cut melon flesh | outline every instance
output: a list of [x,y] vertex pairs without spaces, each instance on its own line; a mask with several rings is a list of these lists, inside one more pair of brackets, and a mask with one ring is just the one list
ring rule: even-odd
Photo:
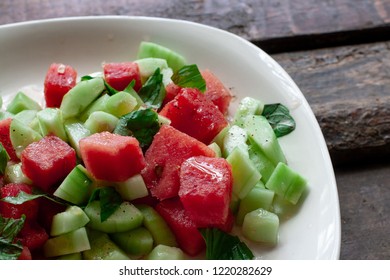
[[61,212],[53,216],[51,229],[50,236],[56,236],[64,234],[85,226],[89,221],[88,217],[80,207],[76,206],[70,206],[63,212]]

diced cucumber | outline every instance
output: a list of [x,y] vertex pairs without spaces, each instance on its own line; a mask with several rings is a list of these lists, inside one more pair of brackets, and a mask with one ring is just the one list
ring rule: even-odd
[[70,145],[74,148],[79,158],[81,158],[79,143],[80,140],[91,135],[91,133],[79,120],[71,118],[65,121],[64,125]]
[[272,244],[276,244],[278,239],[279,225],[279,219],[277,215],[273,213],[263,209],[259,208],[245,215],[242,227],[242,232],[243,236],[254,242],[263,242]]
[[230,128],[230,125],[228,125],[222,129],[215,137],[211,142],[213,142],[217,143],[219,147],[223,147],[223,142],[225,137],[227,133]]
[[78,229],[73,231],[47,240],[43,247],[43,252],[46,257],[53,257],[75,253],[84,251],[90,249],[90,245],[86,230],[84,227]]
[[305,190],[307,185],[307,180],[298,173],[284,163],[279,163],[276,167],[274,171],[269,179],[266,184],[266,187],[282,197],[293,204],[296,204]]
[[248,150],[248,146],[246,142],[247,142],[248,136],[246,131],[242,128],[236,125],[232,125],[226,133],[224,139],[223,138],[222,154],[224,158],[227,158],[232,152],[236,147],[240,148],[245,155],[249,157]]
[[143,220],[143,224],[149,231],[152,234],[155,245],[161,244],[174,247],[178,245],[177,244],[175,236],[170,228],[165,221],[151,206],[145,205],[137,205],[137,208],[141,211],[144,218]]
[[38,111],[36,110],[23,110],[15,115],[14,118],[21,122],[30,126],[31,122],[33,121],[36,116]]
[[4,111],[0,111],[0,120],[3,120],[9,118],[14,118],[14,114],[11,113],[6,111],[2,112]]
[[89,105],[81,114],[79,118],[82,122],[85,122],[87,120],[91,113],[95,112],[96,111],[106,111],[106,104],[110,97],[108,94],[104,94],[101,96]]
[[249,158],[241,148],[237,147],[231,153],[226,160],[231,164],[233,177],[233,193],[237,195],[241,199],[245,197],[261,178],[261,174],[257,171],[255,167]]
[[148,254],[153,248],[153,238],[151,234],[147,229],[143,227],[139,227],[130,231],[110,234],[111,239],[123,250],[127,253],[131,255],[138,256],[142,256]]
[[90,241],[91,249],[82,252],[83,258],[87,260],[129,260],[129,258],[124,251],[117,246],[109,237],[106,233],[101,232],[88,229],[88,236]]
[[45,108],[37,113],[37,117],[39,124],[40,129],[43,136],[50,135],[54,135],[60,138],[66,142],[68,141],[67,135],[65,131],[63,118],[62,115],[62,111],[57,108]]
[[76,206],[70,206],[63,212],[61,212],[53,216],[50,234],[52,236],[56,236],[64,234],[85,226],[89,221],[88,217],[80,207]]
[[271,161],[275,166],[280,162],[286,163],[286,160],[278,140],[271,126],[267,120],[264,116],[251,115],[246,118],[244,124],[244,128],[247,132],[250,139],[253,140],[264,153]]
[[130,94],[126,92],[122,91],[121,91],[109,97],[106,104],[106,111],[111,114],[119,118],[123,115],[131,112],[136,108],[138,104],[136,99]]
[[10,138],[13,146],[15,150],[17,156],[20,158],[22,151],[30,144],[34,142],[38,141],[43,138],[42,137],[41,135],[27,125],[21,122],[16,119],[13,119],[10,126]]
[[144,197],[148,195],[148,190],[141,175],[139,174],[138,174],[131,177],[125,181],[115,183],[115,187],[116,191],[120,194],[123,199],[126,200],[130,201],[139,198]]
[[213,142],[207,146],[214,151],[216,155],[216,157],[222,157],[222,153],[221,149],[217,143]]
[[168,64],[169,67],[175,72],[187,64],[186,59],[181,55],[175,52],[168,48],[155,43],[143,41],[140,45],[139,48],[138,54],[138,58],[161,58],[166,60]]
[[91,79],[82,81],[78,83],[70,90],[64,95],[60,108],[62,110],[64,119],[67,119],[72,117],[76,117],[88,107],[92,102],[98,98],[105,88],[103,78],[98,77]]
[[57,260],[82,260],[82,256],[81,252],[76,252],[78,253],[73,253],[65,255],[64,255],[57,257]]
[[275,166],[268,157],[266,157],[262,150],[257,146],[257,144],[250,141],[251,142],[252,142],[249,146],[249,151],[248,149],[250,159],[256,168],[260,173],[263,177],[261,179],[263,183],[266,183],[275,169]]
[[84,125],[91,133],[92,134],[102,132],[104,131],[113,132],[119,120],[118,118],[111,114],[101,111],[96,111],[92,113],[91,114],[84,124]]
[[161,58],[147,57],[145,58],[139,59],[134,62],[138,64],[142,83],[143,85],[147,79],[151,76],[152,76],[156,69],[159,68],[161,69],[159,70],[168,69],[168,65],[166,60]]
[[161,245],[158,245],[152,250],[148,256],[149,261],[150,260],[183,260],[185,259],[185,255],[183,251],[179,248],[175,247],[172,247],[160,244]]
[[21,168],[21,162],[15,164],[13,163],[8,163],[5,170],[4,177],[5,182],[10,183],[23,183],[31,185],[33,183],[32,182],[23,172]]
[[163,68],[165,69],[161,69],[161,73],[163,76],[162,82],[165,88],[168,84],[172,83],[172,79],[171,78],[173,74],[173,70],[170,68]]
[[255,99],[251,97],[244,97],[240,102],[236,112],[234,116],[233,123],[241,127],[244,127],[244,123],[247,116],[254,115],[261,115],[262,112],[264,107],[264,103],[259,100]]
[[53,195],[71,203],[78,205],[82,205],[86,203],[89,197],[91,185],[92,185],[92,181],[87,174],[85,167],[79,164],[70,172],[61,184],[56,190]]
[[108,233],[123,232],[136,228],[142,225],[143,220],[143,216],[141,212],[132,204],[128,202],[123,202],[116,211],[103,222],[101,220],[101,212],[100,201],[95,200],[89,203],[84,210],[90,220],[87,226],[92,229]]
[[[243,222],[245,215],[250,212],[259,208],[269,211],[273,201],[274,197],[274,192],[263,187],[258,187],[258,183],[240,202],[239,208],[236,217],[236,223],[241,226]],[[262,182],[259,181],[262,186],[264,186]]]
[[8,105],[6,110],[11,113],[16,114],[24,110],[37,110],[37,111],[42,109],[40,105],[35,101],[22,92],[18,92],[11,102]]

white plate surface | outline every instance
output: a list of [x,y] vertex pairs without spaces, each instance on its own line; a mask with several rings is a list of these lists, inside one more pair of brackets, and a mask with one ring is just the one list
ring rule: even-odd
[[245,96],[252,96],[260,99],[267,103],[281,102],[289,107],[297,125],[296,131],[279,139],[290,166],[305,176],[309,183],[309,191],[298,212],[281,222],[279,244],[275,247],[267,248],[250,244],[258,259],[338,259],[340,251],[340,239],[341,233],[339,203],[335,177],[327,148],[321,131],[312,111],[300,90],[284,70],[269,56],[257,47],[233,34],[210,27],[185,21],[140,17],[108,17],[67,18],[20,23],[0,26],[0,68],[2,69],[0,77],[0,95],[5,96],[14,94],[24,86],[33,84],[42,87],[44,77],[49,65],[53,62],[69,64],[76,68],[80,76],[101,70],[101,62],[115,62],[134,60],[140,41],[147,40],[162,44],[184,55],[190,63],[195,63],[201,68],[209,68],[229,87],[237,98],[230,110],[234,111],[237,101]]

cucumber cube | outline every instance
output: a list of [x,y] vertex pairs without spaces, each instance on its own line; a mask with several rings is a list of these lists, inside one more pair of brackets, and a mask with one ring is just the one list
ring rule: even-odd
[[70,206],[63,212],[61,212],[53,216],[50,235],[52,236],[56,236],[64,234],[85,226],[89,222],[89,218],[80,207],[76,206]]
[[86,230],[84,227],[83,227],[76,230],[47,240],[43,247],[43,252],[46,257],[53,257],[75,253],[84,251],[90,249],[90,245]]
[[141,175],[139,174],[138,174],[131,177],[125,181],[116,183],[115,186],[116,191],[120,194],[123,199],[126,200],[130,201],[135,199],[144,197],[148,195],[148,190]]
[[226,133],[226,134],[223,140],[222,153],[224,158],[227,158],[237,146],[239,148],[248,156],[249,156],[248,151],[248,146],[246,142],[247,142],[248,136],[246,131],[242,128],[236,125],[232,125],[229,129]]
[[138,64],[142,83],[143,85],[147,79],[151,76],[152,76],[156,69],[160,67],[160,70],[167,69],[168,67],[167,61],[165,59],[161,58],[149,57],[144,57],[146,58],[139,59],[134,62]]
[[222,157],[222,153],[221,149],[217,143],[214,142],[208,145],[208,147],[214,151],[216,155],[216,157]]
[[265,104],[258,100],[251,97],[244,97],[240,102],[236,112],[234,116],[233,123],[233,124],[237,125],[241,127],[244,127],[245,120],[247,116],[254,115],[261,115],[262,112]]
[[86,121],[84,125],[91,133],[92,134],[102,132],[104,131],[113,132],[119,120],[118,118],[111,114],[101,111],[97,111],[92,113]]
[[277,215],[273,213],[263,209],[259,208],[245,215],[242,227],[243,236],[254,242],[263,242],[272,244],[276,244],[278,239],[279,223],[279,219]]
[[78,118],[83,122],[84,122],[87,120],[91,113],[95,112],[96,111],[106,111],[106,104],[110,97],[108,94],[104,94],[90,104],[81,114],[82,115]]
[[272,128],[267,119],[263,116],[251,115],[246,118],[244,124],[244,128],[247,132],[251,142],[256,144],[271,161],[275,166],[280,162],[286,163],[286,160],[278,140]]
[[136,108],[138,104],[136,98],[135,98],[130,94],[126,92],[122,91],[121,91],[109,97],[106,104],[106,112],[107,112],[119,118],[121,116],[131,112]]
[[273,163],[271,161],[268,157],[266,157],[264,153],[256,144],[257,143],[251,143],[250,142],[248,151],[250,159],[256,168],[260,173],[263,177],[261,179],[263,183],[266,183],[272,174],[274,170],[276,165]]
[[88,235],[90,242],[90,246],[91,246],[90,250],[83,251],[82,253],[83,259],[90,260],[129,260],[129,258],[124,251],[117,246],[109,237],[106,233],[101,232],[88,229]]
[[150,253],[148,257],[149,260],[183,260],[185,259],[185,255],[183,251],[179,248],[175,247],[172,247],[160,244],[155,247]]
[[64,141],[67,142],[68,140],[67,135],[65,131],[63,119],[61,110],[57,108],[46,108],[36,113],[41,133],[44,136],[51,134],[49,135],[54,135],[60,138]]
[[22,92],[18,92],[11,102],[8,105],[6,110],[12,114],[16,114],[24,110],[37,110],[37,111],[42,109],[40,105],[35,101]]
[[21,122],[16,119],[13,119],[10,126],[10,138],[13,146],[15,150],[17,156],[20,158],[22,151],[30,144],[34,142],[38,141],[42,138],[41,134],[40,134],[26,124],[25,124]]
[[91,133],[84,125],[84,124],[75,119],[72,118],[65,121],[64,127],[67,134],[68,140],[70,144],[75,150],[79,158],[81,158],[79,143],[80,140],[91,135]]
[[233,193],[237,195],[241,199],[245,197],[261,178],[261,174],[257,171],[255,167],[249,158],[241,148],[237,147],[232,152],[226,159],[231,165],[232,169],[233,181]]
[[148,254],[153,248],[153,238],[151,234],[147,229],[143,227],[139,227],[130,231],[118,233],[114,233],[110,235],[111,239],[123,250],[127,253],[134,256],[142,256]]
[[27,184],[32,185],[32,181],[24,174],[21,168],[21,162],[14,164],[7,164],[4,175],[4,181],[10,183],[10,182],[15,183],[23,183]]
[[305,190],[307,185],[307,180],[298,173],[285,164],[280,162],[276,167],[273,173],[266,184],[266,187],[293,204],[296,204]]

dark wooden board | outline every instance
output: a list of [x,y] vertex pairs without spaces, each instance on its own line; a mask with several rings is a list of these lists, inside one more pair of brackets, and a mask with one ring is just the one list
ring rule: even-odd
[[[0,24],[38,19],[69,16],[116,15],[152,16],[168,18],[183,19],[201,23],[227,30],[254,42],[270,52],[277,52],[302,48],[306,49],[323,45],[342,44],[349,40],[361,41],[374,40],[390,40],[390,0],[335,0],[331,1],[317,0],[296,0],[292,1],[278,0],[273,1],[257,0],[242,0],[238,1],[224,0],[212,0],[208,1],[196,0],[187,1],[179,0],[161,0],[157,1],[149,0],[118,0],[114,1],[98,0],[58,0],[54,1],[40,0],[1,0],[0,5]],[[363,34],[360,30],[366,30]]]
[[335,164],[357,162],[361,160],[376,160],[381,159],[389,161],[390,150],[390,42],[377,43],[331,48],[300,52],[279,54],[273,56],[292,77],[305,95],[315,114],[320,124],[333,160]]

